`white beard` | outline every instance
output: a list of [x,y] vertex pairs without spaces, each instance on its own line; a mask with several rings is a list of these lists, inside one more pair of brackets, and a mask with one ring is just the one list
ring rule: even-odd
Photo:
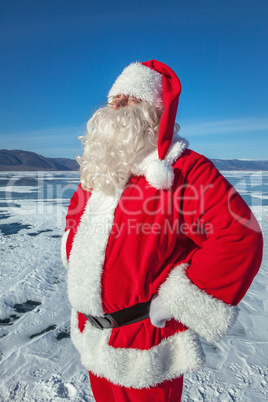
[[114,110],[108,107],[99,109],[88,122],[87,127],[88,133],[81,139],[84,145],[84,152],[82,157],[78,157],[77,160],[80,166],[81,178],[81,183],[84,188],[98,190],[108,194],[114,194],[117,189],[123,187],[129,178],[132,170],[145,156],[154,151],[157,147],[158,128],[161,111],[146,103],[142,103],[137,106],[129,106]]

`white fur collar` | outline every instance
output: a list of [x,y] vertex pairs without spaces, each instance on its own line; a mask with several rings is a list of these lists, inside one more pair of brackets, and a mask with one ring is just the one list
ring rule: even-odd
[[158,152],[157,147],[151,152],[139,163],[132,170],[132,174],[140,176],[144,175],[149,183],[150,184],[157,189],[163,190],[164,189],[168,189],[172,186],[174,178],[174,174],[172,164],[178,159],[189,144],[187,140],[177,134],[173,138],[171,146],[164,160],[159,160],[158,156]]
[[101,281],[103,266],[107,244],[114,221],[114,212],[122,193],[123,189],[113,196],[106,195],[98,191],[93,191],[91,196],[88,201],[84,213],[81,218],[80,224],[74,239],[69,259],[68,280],[68,295],[72,306],[78,311],[95,316],[103,316],[101,292]]

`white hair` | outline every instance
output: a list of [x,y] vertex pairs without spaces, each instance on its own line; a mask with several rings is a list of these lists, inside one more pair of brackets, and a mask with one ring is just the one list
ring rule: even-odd
[[[135,164],[140,162],[145,156],[157,148],[159,122],[162,112],[159,108],[156,108],[145,102],[142,102],[136,106],[127,106],[115,110],[109,107],[100,108],[87,123],[87,134],[80,138],[84,146],[84,152],[82,157],[78,156],[77,161],[80,166],[80,178],[83,188],[99,190],[106,193],[114,193],[115,189],[122,186],[126,183]],[[178,131],[178,124],[175,131]]]

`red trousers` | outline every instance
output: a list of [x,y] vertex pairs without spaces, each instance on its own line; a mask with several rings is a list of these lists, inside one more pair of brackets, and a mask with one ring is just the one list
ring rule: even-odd
[[100,378],[89,372],[92,391],[96,402],[180,402],[183,388],[183,377],[168,381],[165,381],[159,384],[155,387],[138,389],[132,388],[127,388],[116,385],[113,384],[104,378]]

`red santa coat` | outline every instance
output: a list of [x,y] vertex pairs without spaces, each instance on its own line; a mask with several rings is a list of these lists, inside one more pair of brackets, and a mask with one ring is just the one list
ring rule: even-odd
[[[187,142],[177,136],[166,158],[167,162],[173,165],[174,179],[172,186],[167,190],[161,189],[161,172],[152,172],[152,163],[157,157],[156,152],[150,155],[136,168],[125,187],[114,196],[109,196],[97,191],[87,192],[79,186],[72,198],[68,212],[66,230],[63,242],[63,258],[68,268],[68,294],[73,309],[71,323],[71,337],[81,356],[82,364],[95,374],[121,386],[139,388],[154,386],[160,382],[178,377],[188,371],[199,368],[204,360],[197,334],[213,343],[227,332],[236,314],[236,306],[245,294],[260,266],[262,255],[262,235],[258,224],[251,211],[237,192],[208,159],[186,148]],[[175,319],[166,322],[165,328],[155,328],[148,319],[119,328],[99,330],[86,321],[81,313],[99,316],[132,306],[137,303],[149,301],[157,292]]]

